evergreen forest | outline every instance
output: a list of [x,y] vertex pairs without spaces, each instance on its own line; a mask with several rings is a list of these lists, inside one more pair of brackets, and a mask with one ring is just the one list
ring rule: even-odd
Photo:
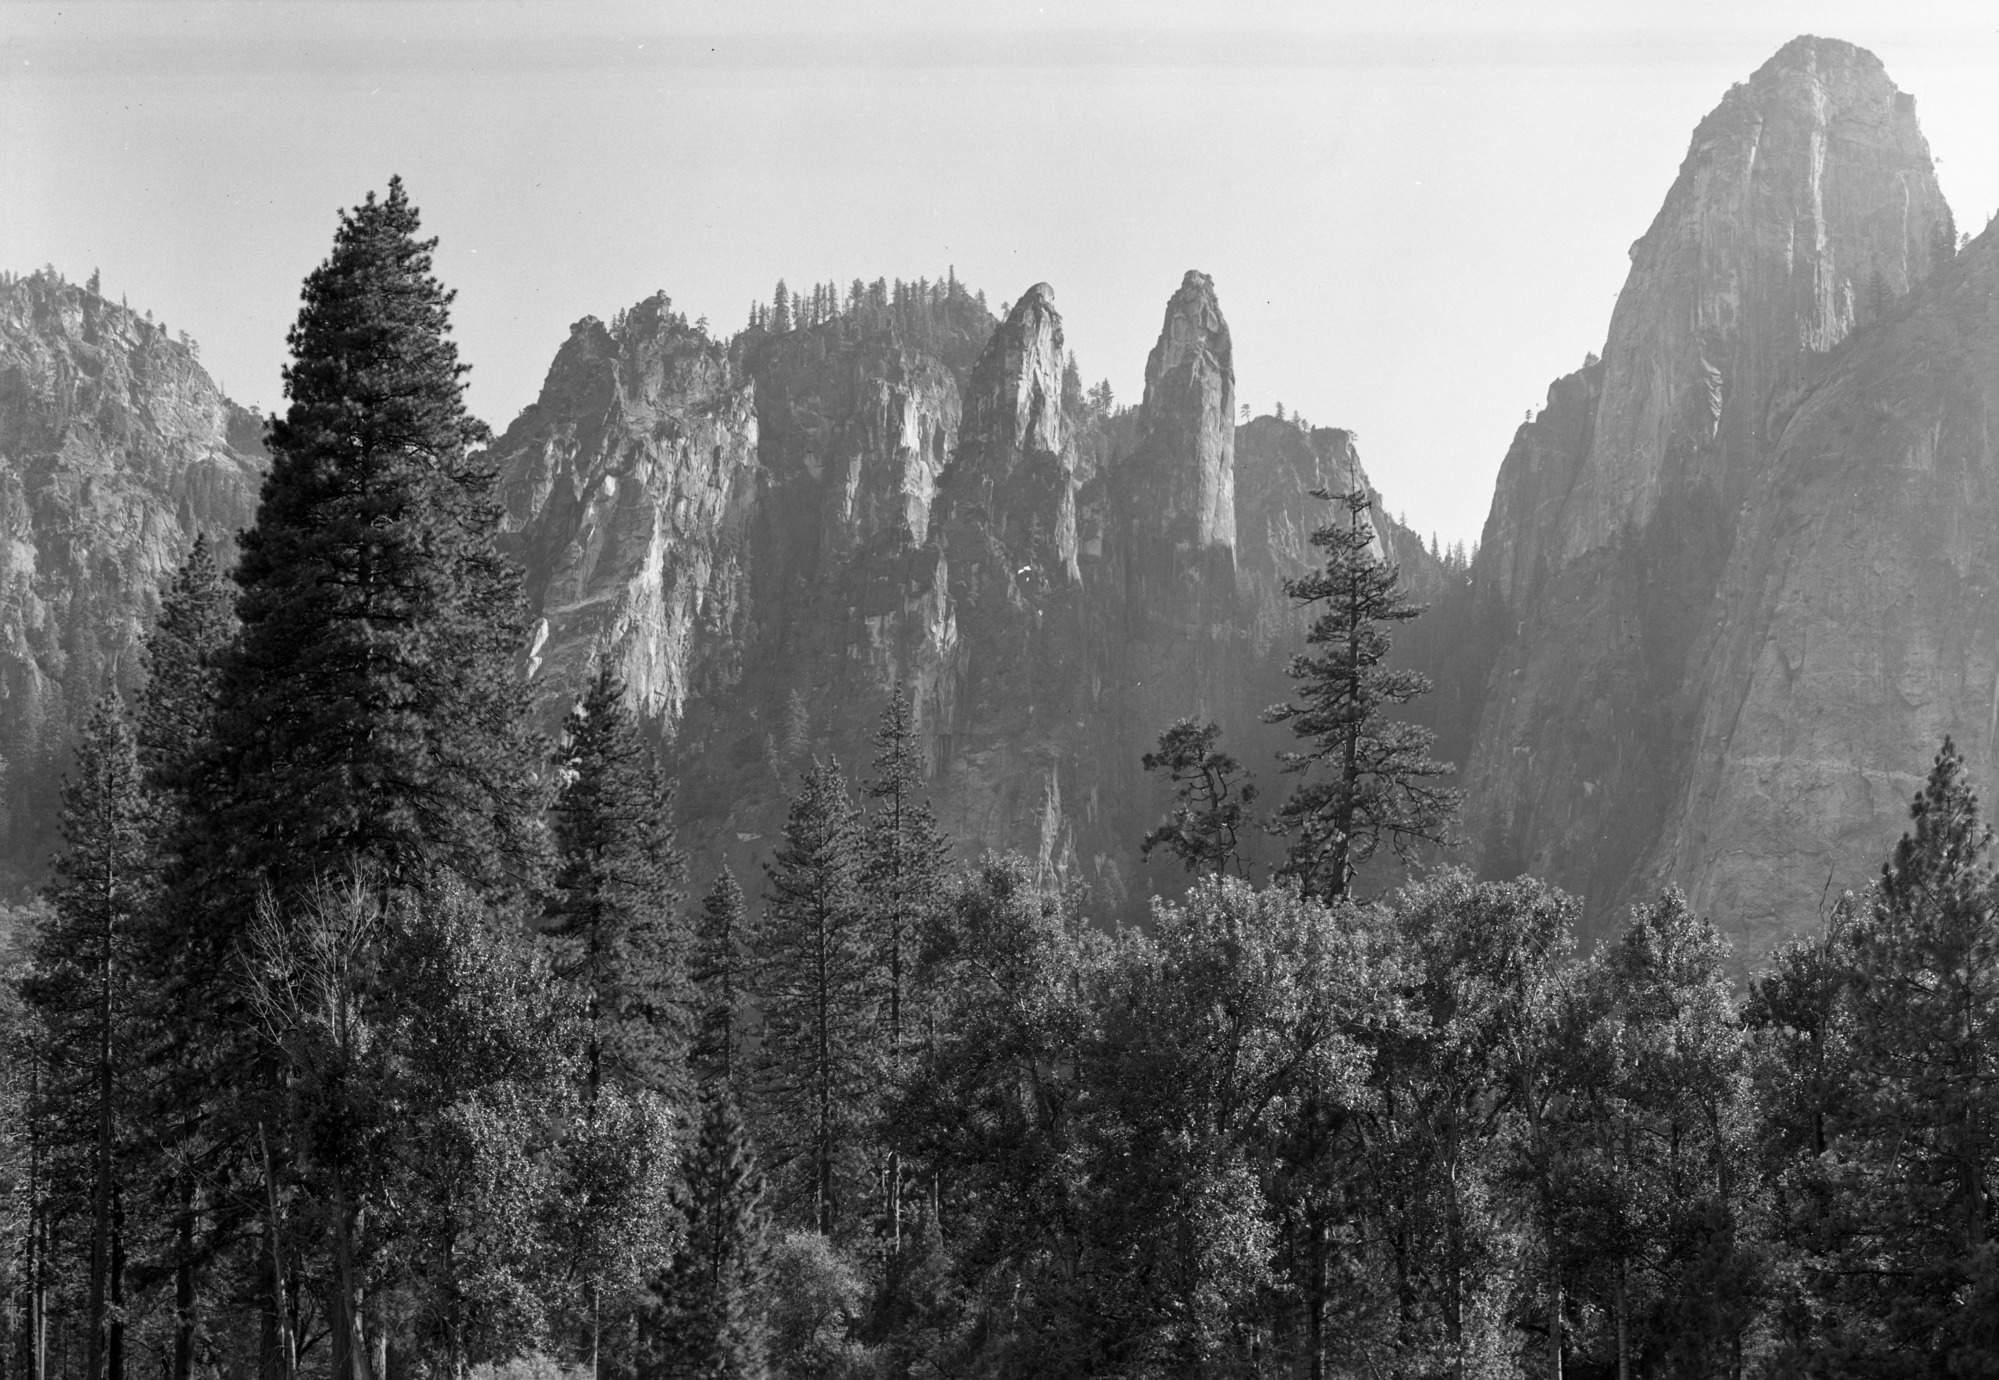
[[[329,257],[306,281],[260,506],[231,569],[202,540],[161,597],[141,695],[98,701],[68,770],[54,883],[15,919],[0,997],[0,1379],[26,1380],[615,1380],[1000,1377],[1999,1377],[1999,870],[1964,760],[1947,740],[1874,887],[1825,900],[1818,932],[1767,955],[1731,955],[1712,922],[1666,891],[1585,952],[1577,901],[1531,878],[1484,881],[1435,861],[1454,836],[1450,768],[1400,712],[1428,687],[1389,658],[1393,634],[1419,615],[1371,537],[1366,494],[1326,491],[1317,567],[1287,586],[1302,614],[1292,697],[1265,715],[1294,734],[1261,799],[1215,723],[1165,724],[1143,766],[1173,790],[1172,811],[1131,847],[1184,860],[1189,888],[1123,928],[1016,856],[967,857],[930,813],[919,725],[899,691],[881,705],[869,761],[810,761],[757,877],[681,852],[671,780],[613,670],[600,668],[553,737],[531,727],[520,575],[495,548],[501,515],[418,213],[395,181],[343,215]],[[860,282],[779,297],[751,329],[914,314],[950,344],[950,320]],[[1243,840],[1264,828],[1285,838],[1274,876],[1245,875]]]

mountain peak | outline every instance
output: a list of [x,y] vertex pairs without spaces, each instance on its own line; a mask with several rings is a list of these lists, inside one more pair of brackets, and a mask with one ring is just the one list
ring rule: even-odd
[[1845,69],[1877,76],[1887,82],[1885,67],[1873,52],[1845,40],[1803,33],[1779,48],[1749,79],[1749,85],[1765,84],[1787,71]]

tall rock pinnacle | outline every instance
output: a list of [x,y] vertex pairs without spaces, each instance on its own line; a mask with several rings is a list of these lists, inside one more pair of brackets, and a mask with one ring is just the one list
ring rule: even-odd
[[1180,551],[1233,550],[1235,538],[1234,487],[1234,378],[1230,335],[1208,275],[1191,269],[1168,303],[1160,337],[1148,359],[1139,448],[1130,461],[1134,491],[1146,495],[1146,510],[1138,520],[1152,535]]
[[965,395],[960,450],[951,468],[946,495],[958,516],[981,515],[993,540],[1011,554],[1007,577],[1040,585],[1075,585],[1080,579],[1077,563],[1075,493],[1076,456],[1063,398],[1066,355],[1061,319],[1054,306],[1053,289],[1040,282],[1025,292],[993,335],[973,369]]

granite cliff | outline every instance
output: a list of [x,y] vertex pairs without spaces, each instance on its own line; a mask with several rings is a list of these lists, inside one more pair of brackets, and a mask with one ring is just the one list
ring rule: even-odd
[[224,398],[184,336],[49,271],[0,282],[0,895],[39,880],[56,840],[58,790],[75,732],[93,699],[112,683],[129,692],[142,680],[140,645],[164,580],[180,565],[198,532],[228,546],[253,513],[265,462],[260,419]]
[[[1554,383],[1540,416],[1520,429],[1504,462],[1474,569],[1472,604],[1487,641],[1438,673],[1480,699],[1467,778],[1467,821],[1482,869],[1496,875],[1530,871],[1583,894],[1599,923],[1658,882],[1680,880],[1752,949],[1816,911],[1832,846],[1864,870],[1899,826],[1900,805],[1949,713],[1894,726],[1856,713],[1824,736],[1766,725],[1754,749],[1730,746],[1760,694],[1757,666],[1783,663],[1759,606],[1772,579],[1791,590],[1788,610],[1818,609],[1817,641],[1844,616],[1833,591],[1878,579],[1864,561],[1836,579],[1830,555],[1814,577],[1779,555],[1825,517],[1790,505],[1810,501],[1785,474],[1834,377],[1900,319],[1925,312],[1954,234],[1913,109],[1869,52],[1809,36],[1788,44],[1703,120],[1655,222],[1637,242],[1601,357]],[[1856,556],[1877,540],[1912,549],[1935,541],[1897,504],[1854,510]],[[1809,444],[1836,449],[1856,473],[1908,469],[1855,432],[1835,437],[1821,426]],[[1843,390],[1855,407],[1908,408],[1886,368]],[[1749,761],[1811,741],[1815,756],[1760,778]],[[1877,697],[1863,677],[1840,682],[1850,707]],[[1843,783],[1805,792],[1795,775]]]
[[[1111,905],[1133,905],[1181,880],[1170,864],[1142,864],[1135,844],[1164,803],[1164,786],[1142,774],[1139,757],[1176,716],[1218,718],[1258,768],[1280,742],[1255,716],[1287,687],[1282,671],[1303,626],[1280,584],[1312,561],[1307,535],[1325,508],[1309,491],[1363,475],[1349,435],[1264,418],[1237,428],[1230,335],[1211,280],[1191,271],[1169,300],[1139,406],[1120,410],[1084,395],[1051,287],[1034,284],[997,321],[955,282],[866,295],[783,330],[767,319],[729,343],[713,341],[655,296],[606,325],[586,318],[558,353],[541,396],[497,442],[512,535],[539,618],[529,665],[552,725],[597,656],[613,658],[674,760],[689,845],[748,870],[776,835],[800,766],[826,753],[865,774],[876,715],[896,684],[910,694],[940,817],[964,848],[1019,848],[1050,877],[1087,882]],[[1383,538],[1439,586],[1445,567],[1386,519]]]

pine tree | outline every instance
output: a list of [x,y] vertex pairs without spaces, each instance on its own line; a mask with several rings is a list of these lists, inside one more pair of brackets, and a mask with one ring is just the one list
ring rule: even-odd
[[867,1124],[873,962],[857,890],[860,852],[856,813],[837,762],[814,763],[790,807],[783,844],[765,868],[768,882],[759,983],[766,1028],[760,1063],[760,1112],[771,1124],[763,1140],[783,1178],[782,1199],[806,1225],[828,1235],[840,1218],[856,1131]]
[[686,1101],[686,1065],[694,998],[688,977],[688,948],[677,910],[684,865],[675,847],[671,792],[624,698],[624,686],[607,662],[567,719],[557,763],[561,787],[552,811],[557,866],[546,928],[557,949],[556,972],[582,995],[586,1018],[584,1058],[586,1097],[593,1102],[603,1080],[660,1094],[674,1107]]
[[[198,856],[175,903],[218,957],[240,952],[245,932],[303,926],[281,946],[289,953],[312,935],[353,946],[321,985],[343,1002],[332,1064],[306,1063],[332,1079],[323,1107],[297,1097],[298,1048],[274,1036],[236,1080],[237,1124],[274,1132],[261,1198],[280,1200],[270,1166],[287,1175],[284,1190],[321,1228],[331,1371],[336,1380],[371,1380],[362,1298],[373,1293],[365,1231],[392,1233],[385,1165],[367,1138],[387,1074],[367,1056],[372,1025],[394,1009],[393,970],[385,962],[402,896],[454,875],[484,898],[518,891],[536,868],[537,748],[526,728],[528,700],[512,664],[525,627],[518,572],[495,549],[500,517],[490,464],[472,449],[490,433],[464,409],[464,372],[448,334],[451,296],[430,273],[432,249],[398,178],[341,216],[330,255],[307,279],[284,379],[289,409],[267,432],[273,461],[237,568],[239,636],[222,669]],[[320,897],[361,890],[358,912],[328,923]],[[289,1315],[284,1287],[272,1283],[272,1315]],[[283,1162],[294,1146],[312,1149],[296,1166]]]
[[673,1267],[657,1288],[663,1312],[658,1373],[674,1380],[762,1380],[769,1373],[765,1358],[767,1342],[762,1303],[768,1256],[765,1186],[745,1127],[727,1085],[717,1080],[705,1086],[699,1137],[687,1159],[679,1205],[684,1233]]
[[150,786],[161,793],[181,793],[192,789],[191,773],[210,734],[221,665],[235,631],[234,595],[217,565],[205,534],[197,536],[189,554],[163,593],[159,615],[145,642],[147,680],[139,711],[136,746]]
[[1367,516],[1373,502],[1358,483],[1346,492],[1314,491],[1335,504],[1335,520],[1313,532],[1311,543],[1327,552],[1325,567],[1284,583],[1287,594],[1300,605],[1318,610],[1307,634],[1308,649],[1289,663],[1298,699],[1265,710],[1265,722],[1289,724],[1308,747],[1280,755],[1284,771],[1307,774],[1276,813],[1279,824],[1293,836],[1284,869],[1311,895],[1330,900],[1348,895],[1356,873],[1386,840],[1398,855],[1419,842],[1444,842],[1458,793],[1432,782],[1454,769],[1427,755],[1434,735],[1424,728],[1387,717],[1388,711],[1430,690],[1426,676],[1385,665],[1390,643],[1388,628],[1422,613],[1401,591],[1398,570],[1374,554],[1375,535]]
[[743,1063],[747,1004],[752,990],[754,941],[749,931],[742,890],[725,864],[702,903],[691,975],[699,995],[699,1014],[689,1061],[694,1072],[704,1081],[716,1080],[735,1090],[746,1071]]
[[46,1030],[51,1085],[45,1096],[57,1110],[58,1136],[81,1152],[90,1216],[84,1373],[89,1380],[122,1380],[125,1375],[128,1175],[125,1155],[131,1131],[135,1012],[134,935],[153,903],[156,886],[153,808],[144,790],[135,737],[115,692],[98,699],[84,727],[63,793],[62,830],[65,844],[50,891],[52,922],[36,939],[36,971],[25,992]]
[[1173,786],[1176,800],[1167,818],[1147,833],[1140,846],[1143,857],[1162,847],[1179,857],[1188,871],[1225,876],[1233,862],[1240,868],[1238,854],[1247,808],[1256,799],[1255,785],[1238,781],[1241,766],[1233,756],[1216,748],[1222,732],[1219,725],[1181,718],[1160,735],[1157,750],[1143,755],[1142,764],[1147,772],[1164,770]]
[[[143,965],[151,979],[146,987],[146,1058],[151,1065],[145,1150],[171,1223],[175,1321],[171,1374],[174,1380],[189,1380],[195,1364],[196,1318],[203,1260],[213,1258],[213,1248],[199,1240],[203,1223],[227,1231],[208,1208],[226,1173],[227,1146],[203,1129],[213,1105],[209,1087],[234,1043],[217,1025],[218,989],[232,974],[202,947],[200,930],[169,905],[155,906],[139,937]],[[148,676],[138,715],[137,752],[159,815],[155,825],[162,871],[170,886],[182,881],[181,862],[200,854],[186,832],[199,827],[199,803],[207,794],[200,767],[211,736],[220,668],[235,633],[234,593],[218,568],[205,535],[198,535],[188,556],[163,592],[160,613],[144,645]]]
[[1642,1355],[1671,1354],[1679,1374],[1715,1374],[1729,1370],[1749,1321],[1744,1308],[1757,1284],[1741,1242],[1747,1189],[1747,1145],[1735,1134],[1743,1042],[1729,993],[1726,946],[1709,922],[1691,911],[1681,893],[1670,889],[1655,902],[1635,908],[1626,930],[1593,967],[1588,978],[1603,987],[1596,1004],[1606,1015],[1594,1031],[1596,1051],[1574,1116],[1587,1138],[1575,1211],[1579,1258],[1614,1329],[1620,1380],[1630,1380]]
[[1999,1305],[1999,1265],[1994,1262],[1994,1184],[1999,1181],[1999,877],[1989,860],[1994,836],[1968,780],[1964,757],[1947,737],[1912,811],[1913,821],[1883,872],[1870,913],[1853,938],[1853,1104],[1842,1143],[1859,1174],[1849,1176],[1843,1215],[1852,1227],[1834,1257],[1832,1305],[1847,1319],[1833,1339],[1834,1363],[1882,1374],[1918,1373],[1930,1358],[1949,1356],[1954,1374],[1989,1374],[1999,1363],[1999,1337],[1979,1331],[1985,1310]]
[[397,178],[386,195],[343,213],[330,257],[308,277],[284,378],[290,409],[268,429],[273,462],[236,572],[242,632],[222,677],[216,733],[226,795],[209,831],[228,846],[220,868],[289,891],[328,871],[365,861],[393,884],[436,864],[490,889],[529,862],[534,752],[525,732],[526,697],[511,665],[524,628],[518,573],[493,547],[500,519],[489,462],[471,450],[490,433],[464,410],[464,367],[447,335],[451,295],[430,274],[433,240],[418,240],[418,215]]
[[[908,699],[898,684],[874,734],[874,775],[864,792],[871,805],[864,832],[860,887],[875,954],[877,982],[878,1060],[882,1077],[889,1086],[898,1086],[907,1076],[910,1037],[918,1014],[912,980],[920,937],[945,904],[944,870],[949,848],[927,803],[918,797],[923,765]],[[883,1128],[886,1153],[884,1169],[886,1230],[894,1250],[900,1248],[903,1233],[904,1153],[892,1128]]]

